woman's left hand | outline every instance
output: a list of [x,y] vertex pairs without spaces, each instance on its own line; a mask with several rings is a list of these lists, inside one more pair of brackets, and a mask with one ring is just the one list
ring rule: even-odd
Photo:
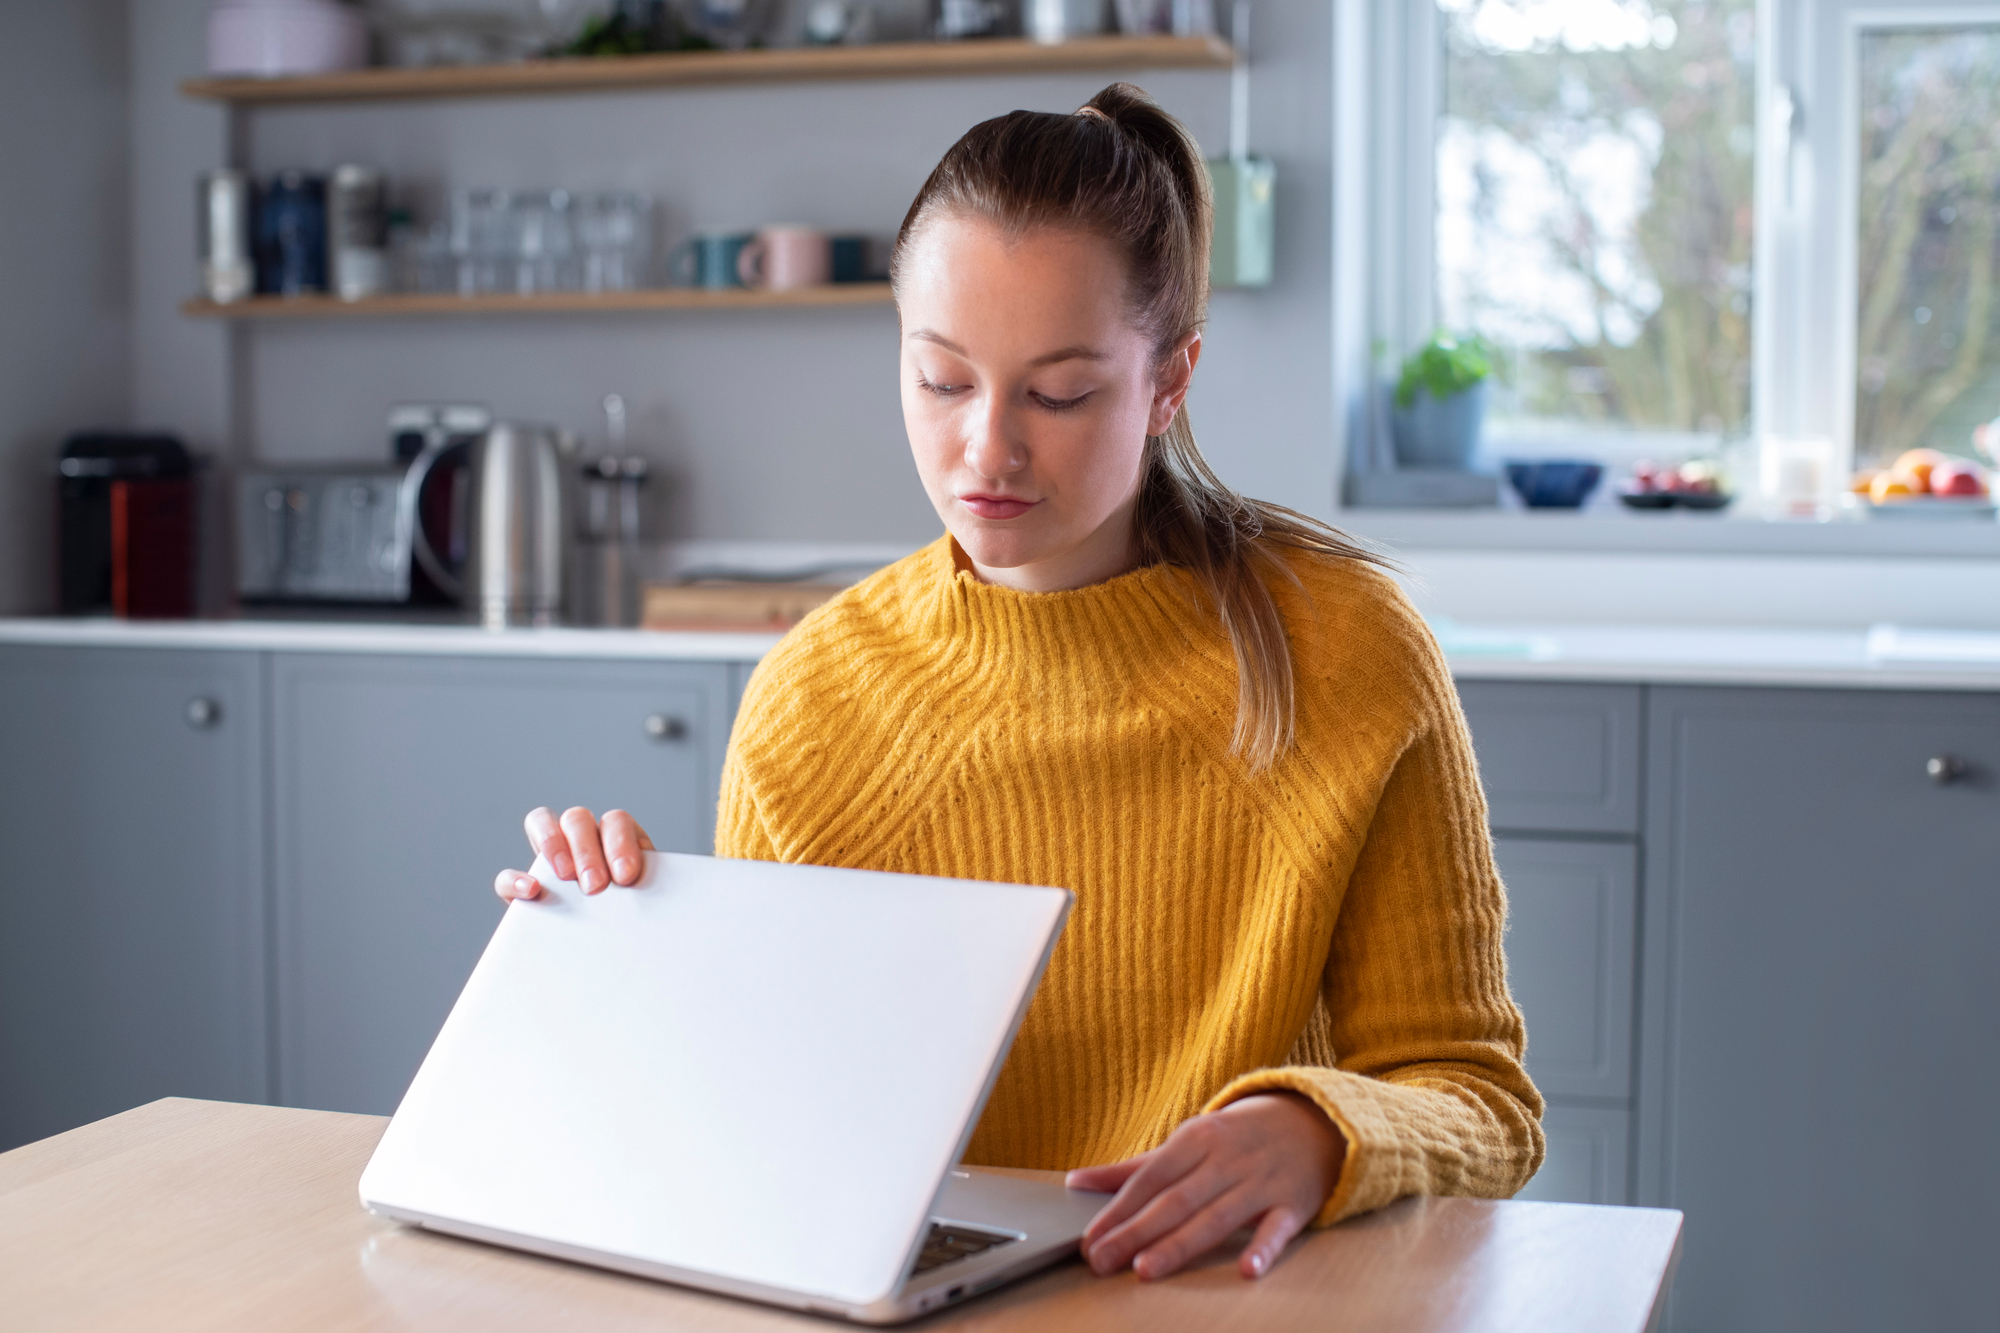
[[1255,1094],[1183,1123],[1160,1147],[1116,1164],[1070,1171],[1065,1182],[1072,1188],[1117,1193],[1085,1229],[1082,1254],[1095,1272],[1106,1276],[1129,1265],[1143,1281],[1166,1277],[1241,1228],[1254,1222],[1256,1230],[1237,1263],[1244,1278],[1258,1278],[1270,1269],[1287,1243],[1315,1217],[1331,1193],[1345,1155],[1345,1139],[1326,1114],[1304,1097],[1290,1093]]

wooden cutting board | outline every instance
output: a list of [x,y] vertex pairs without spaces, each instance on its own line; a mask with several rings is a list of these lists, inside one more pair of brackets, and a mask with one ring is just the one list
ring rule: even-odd
[[647,583],[642,588],[641,627],[650,630],[783,630],[792,627],[810,611],[844,590],[837,585],[802,583],[717,582],[689,584]]

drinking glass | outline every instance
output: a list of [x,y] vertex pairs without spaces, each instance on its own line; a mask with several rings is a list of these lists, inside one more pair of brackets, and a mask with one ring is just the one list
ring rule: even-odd
[[513,288],[512,273],[505,271],[514,248],[513,202],[507,190],[462,188],[452,192],[450,249],[454,260],[456,291],[466,296],[492,293]]
[[521,295],[574,289],[570,278],[574,249],[574,205],[569,191],[557,190],[515,192],[513,199],[510,257],[513,290]]
[[651,269],[653,218],[652,201],[645,196],[628,192],[607,192],[584,196],[577,205],[577,235],[582,251],[582,287],[590,291],[629,291],[648,284]]

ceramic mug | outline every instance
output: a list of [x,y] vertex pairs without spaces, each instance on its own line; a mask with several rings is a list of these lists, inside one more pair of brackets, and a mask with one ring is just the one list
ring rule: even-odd
[[792,226],[775,226],[762,229],[737,255],[737,275],[743,285],[752,289],[782,291],[818,286],[827,283],[831,276],[831,254],[828,239],[824,234],[808,228]]
[[744,286],[739,274],[740,253],[753,241],[749,233],[703,233],[690,237],[677,246],[670,259],[670,270],[677,285],[713,290]]

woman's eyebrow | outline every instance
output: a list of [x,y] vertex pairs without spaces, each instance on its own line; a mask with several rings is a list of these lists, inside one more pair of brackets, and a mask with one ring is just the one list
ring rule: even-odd
[[[1094,361],[1110,360],[1109,353],[1083,345],[1072,345],[1038,356],[1028,363],[1029,368],[1037,368],[1069,360],[1080,359]],[[960,356],[969,356],[965,349],[936,331],[922,328],[912,331],[906,336],[910,339],[928,341]]]
[[1078,345],[1058,349],[1033,359],[1028,364],[1030,368],[1036,368],[1069,360],[1080,359],[1094,361],[1102,361],[1110,359],[1108,353],[1085,346]]
[[907,335],[909,339],[929,341],[961,356],[968,355],[964,348],[940,334],[928,329],[921,328],[912,331]]

